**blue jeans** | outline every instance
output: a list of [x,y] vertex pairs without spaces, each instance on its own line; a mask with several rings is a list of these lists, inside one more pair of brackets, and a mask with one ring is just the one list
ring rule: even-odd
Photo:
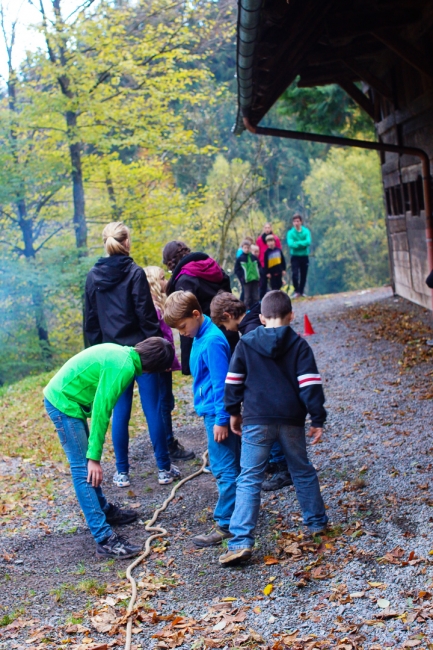
[[241,472],[237,480],[236,499],[236,506],[230,522],[230,532],[234,535],[228,542],[229,549],[250,548],[254,547],[254,532],[258,519],[260,504],[260,494],[270,450],[276,439],[280,442],[286,458],[288,467],[293,480],[297,496],[303,515],[303,523],[313,532],[321,531],[326,525],[328,520],[321,494],[316,470],[308,459],[304,427],[298,427],[282,424],[271,425],[245,425],[242,430]]
[[161,413],[163,420],[166,438],[168,446],[169,446],[175,441],[172,426],[172,414],[175,404],[172,385],[172,371],[159,373],[159,380],[160,402]]
[[228,529],[231,517],[235,507],[236,491],[236,479],[240,470],[240,437],[229,430],[229,437],[220,443],[214,441],[214,436],[213,429],[215,422],[215,415],[205,415],[204,420],[207,433],[209,458],[212,473],[216,480],[219,496],[214,512],[214,519],[218,525],[222,528]]
[[279,442],[278,441],[273,444],[271,450],[269,459],[268,463],[279,464],[284,463],[286,466],[286,459],[283,451]]
[[108,508],[108,503],[100,487],[94,488],[87,481],[88,474],[86,452],[87,454],[89,433],[87,421],[71,417],[58,410],[45,397],[44,402],[46,410],[56,429],[61,443],[70,465],[71,473],[76,496],[82,510],[91,533],[97,543],[100,543],[112,534],[112,530],[106,520],[105,512]]
[[[158,469],[170,470],[170,462],[164,425],[160,404],[159,373],[145,373],[134,378],[138,385],[142,407],[147,421],[150,438],[152,443]],[[128,451],[129,447],[129,434],[128,427],[132,408],[134,381],[133,381],[119,398],[113,410],[112,427],[112,438],[116,460],[116,467],[118,472],[129,472],[129,467]]]

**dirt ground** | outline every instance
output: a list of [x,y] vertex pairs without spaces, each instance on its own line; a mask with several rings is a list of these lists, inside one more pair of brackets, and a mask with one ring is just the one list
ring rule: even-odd
[[[392,295],[388,287],[295,302],[295,331],[303,332],[303,314],[307,313],[317,334],[308,339],[314,350],[327,397],[328,420],[323,443],[311,449],[311,458],[318,471],[331,525],[329,536],[312,540],[303,534],[301,518],[293,487],[263,495],[254,559],[247,565],[223,571],[218,564],[219,549],[195,550],[190,541],[192,535],[211,528],[216,492],[213,476],[204,474],[187,484],[160,520],[169,532],[169,539],[158,541],[148,562],[135,570],[139,583],[139,600],[134,623],[133,648],[291,648],[416,648],[433,649],[433,548],[432,443],[433,387],[432,349],[425,342],[433,336],[428,312]],[[24,483],[21,510],[0,527],[0,648],[86,648],[123,647],[124,639],[123,617],[130,593],[124,576],[125,564],[96,560],[94,545],[76,505],[67,470],[58,463],[22,463],[19,459],[6,457],[0,463],[0,474]],[[145,542],[144,523],[170,491],[170,486],[158,487],[148,435],[136,436],[132,445],[132,488],[118,489],[109,482],[113,469],[112,454],[107,453],[105,491],[110,500],[137,508],[139,521],[127,529],[129,538]],[[199,455],[205,450],[204,427],[192,410],[189,381],[183,381],[177,392],[176,436]],[[52,487],[46,499],[25,507],[33,486],[45,481]],[[184,476],[198,468],[198,460],[180,464]]]

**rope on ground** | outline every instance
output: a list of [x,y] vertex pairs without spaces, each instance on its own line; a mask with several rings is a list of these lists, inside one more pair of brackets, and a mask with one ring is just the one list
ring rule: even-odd
[[132,616],[137,596],[137,589],[136,582],[131,572],[137,566],[148,556],[151,550],[151,544],[154,539],[168,535],[168,531],[161,526],[153,525],[175,496],[177,490],[187,482],[203,473],[207,463],[208,454],[207,450],[202,456],[203,463],[200,469],[180,481],[174,486],[169,495],[162,505],[154,511],[152,518],[148,521],[145,527],[145,531],[158,531],[150,535],[146,541],[143,553],[138,557],[127,567],[126,576],[130,583],[132,595],[128,607],[127,611],[128,621],[127,619],[125,650],[131,650],[132,630],[133,616]]

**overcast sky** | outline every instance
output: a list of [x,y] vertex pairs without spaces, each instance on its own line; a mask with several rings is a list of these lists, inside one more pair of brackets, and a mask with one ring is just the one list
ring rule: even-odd
[[[6,29],[10,33],[10,27],[13,22],[17,20],[16,40],[13,55],[13,64],[16,69],[25,56],[27,50],[33,51],[45,45],[42,37],[34,27],[40,22],[40,13],[37,8],[39,5],[40,0],[8,0],[0,0],[0,7],[2,5],[5,16]],[[0,46],[0,73],[3,84],[7,73],[6,53],[3,36],[1,33]],[[65,18],[78,7],[83,4],[83,0],[62,0],[62,13]],[[48,14],[51,6],[51,0],[43,0]]]

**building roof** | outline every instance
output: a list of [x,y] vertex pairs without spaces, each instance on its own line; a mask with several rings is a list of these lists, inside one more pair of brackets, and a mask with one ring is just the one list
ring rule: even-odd
[[[238,115],[234,131],[239,134],[244,129],[243,118],[247,118],[252,126],[256,126],[292,82],[299,77],[298,85],[302,87],[337,83],[378,122],[382,118],[376,97],[393,103],[395,109],[400,101],[395,90],[401,80],[392,75],[396,60],[404,60],[416,73],[433,81],[433,62],[430,39],[433,23],[433,0],[353,0],[349,3],[345,0],[239,0],[237,44]],[[366,95],[355,82],[363,81]]]

